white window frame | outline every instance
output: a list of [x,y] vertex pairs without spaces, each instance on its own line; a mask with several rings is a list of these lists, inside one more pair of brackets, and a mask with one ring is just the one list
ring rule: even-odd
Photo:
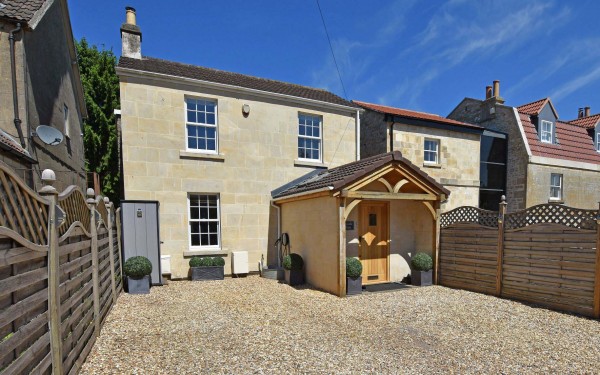
[[[315,162],[322,162],[323,158],[323,116],[305,113],[298,112],[297,120],[298,142],[300,139],[319,140],[319,155],[318,159],[310,158],[301,158],[298,154],[298,160],[302,161]],[[319,136],[317,137],[305,135],[300,135],[300,120],[301,116],[308,117],[313,119],[318,119],[319,123],[318,130],[319,128]],[[301,146],[297,145],[297,155],[299,152]],[[315,125],[310,125],[313,127]],[[306,150],[306,147],[303,148]]]
[[[549,143],[552,144],[554,140],[554,123],[550,121],[543,120],[541,121],[540,130],[540,138],[541,142],[545,143]],[[549,130],[545,129],[545,126],[549,126]],[[549,135],[549,140],[545,137]]]
[[[555,201],[562,201],[563,199],[563,190],[564,184],[563,175],[561,174],[555,173],[551,173],[550,180],[550,200]],[[554,180],[555,176],[558,176],[559,180],[558,181],[558,185],[554,184]],[[553,195],[555,191],[558,192],[558,195]]]
[[65,103],[63,108],[64,116],[64,135],[68,138],[70,138],[70,126],[69,113],[69,109],[67,105]]
[[600,130],[597,130],[596,133],[596,151],[599,152],[600,152]]
[[[220,202],[220,195],[217,193],[187,193],[188,233],[188,242],[190,250],[220,250],[222,245],[221,238],[221,225]],[[200,210],[200,206],[198,206],[199,213],[198,215],[198,219],[192,219],[190,201],[192,196],[212,196],[216,197],[216,205],[217,219],[201,219]],[[209,223],[213,222],[217,222],[217,245],[202,245],[201,228],[200,231],[200,245],[192,245],[192,236],[191,223],[193,222],[198,222],[199,224],[203,222]],[[210,206],[206,207],[210,209]],[[210,237],[210,232],[208,232],[208,233]]]
[[[424,159],[424,164],[433,165],[439,165],[440,163],[440,144],[441,144],[439,139],[427,138],[425,138],[423,143],[424,147],[424,151],[423,155]],[[434,153],[435,157],[435,161],[426,160],[426,157],[427,153]],[[434,150],[430,149],[427,149],[427,146],[428,142],[435,144],[435,148]]]
[[[219,150],[219,138],[218,115],[218,103],[216,99],[206,98],[189,97],[185,97],[185,150],[189,152],[201,153],[206,154],[218,154]],[[196,131],[199,131],[200,128],[215,128],[215,149],[213,150],[206,149],[190,148],[188,141],[189,137],[188,130],[188,125],[196,127]],[[215,123],[211,124],[204,122],[192,122],[188,121],[188,107],[189,101],[197,101],[210,102],[214,104],[214,111]],[[209,112],[203,112],[195,110],[196,113],[204,113],[205,115]],[[196,139],[199,140],[200,138],[196,136]]]

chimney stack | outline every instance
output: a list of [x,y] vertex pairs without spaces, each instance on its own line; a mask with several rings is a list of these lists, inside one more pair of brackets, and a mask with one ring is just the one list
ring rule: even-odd
[[492,86],[486,86],[486,97],[485,95],[486,100],[491,98],[492,96]]
[[587,105],[584,109],[584,117],[589,117],[590,115],[590,107],[588,106]]
[[[504,104],[505,101],[504,100],[500,95],[500,81],[498,80],[494,80],[493,83],[493,88],[492,97],[497,104]],[[487,92],[487,88],[489,88],[489,85],[486,89],[486,93]]]
[[582,118],[584,113],[584,109],[581,107],[579,108],[578,109],[578,114],[577,118]]
[[136,12],[134,8],[128,6],[126,9],[126,22],[121,26],[122,50],[122,56],[132,58],[141,59],[141,46],[142,36],[140,28],[136,23]]

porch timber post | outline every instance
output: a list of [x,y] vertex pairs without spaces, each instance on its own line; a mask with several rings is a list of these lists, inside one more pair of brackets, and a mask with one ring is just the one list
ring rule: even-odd
[[43,170],[42,179],[44,185],[39,191],[40,196],[44,197],[48,202],[48,261],[47,265],[48,271],[48,316],[52,370],[52,374],[63,374],[62,340],[61,329],[60,294],[60,265],[58,225],[56,221],[56,208],[58,200],[58,192],[52,185],[55,180],[55,173],[51,170]]
[[440,234],[441,230],[440,225],[441,225],[440,218],[441,215],[440,202],[438,201],[435,206],[436,207],[435,212],[434,224],[433,245],[433,261],[434,273],[433,271],[434,281],[435,286],[439,284],[439,267],[440,245]]
[[339,237],[339,255],[338,283],[338,294],[341,298],[346,296],[346,229],[345,225],[346,217],[345,213],[346,199],[344,198],[338,198]]
[[498,225],[498,234],[497,257],[496,284],[496,296],[500,296],[502,291],[502,273],[504,242],[504,225],[506,209],[507,205],[505,196],[501,196],[501,203],[499,204]]
[[86,201],[90,210],[90,223],[91,243],[92,265],[92,282],[93,298],[94,320],[94,338],[98,338],[100,331],[100,324],[99,277],[98,240],[96,224],[96,201],[94,198],[94,190],[90,188],[86,191],[88,198]]
[[596,244],[595,274],[594,300],[593,316],[598,320],[600,317],[600,201],[599,206],[598,213],[596,219],[597,226],[596,231],[597,233]]

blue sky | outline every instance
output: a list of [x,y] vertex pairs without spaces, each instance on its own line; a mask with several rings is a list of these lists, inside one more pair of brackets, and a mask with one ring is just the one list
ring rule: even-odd
[[[597,19],[600,12],[600,2],[593,0],[564,1],[486,0],[408,0],[388,1],[320,0],[321,6],[349,99],[354,99],[446,115],[465,97],[482,98],[494,79],[501,80],[501,94],[509,105],[518,105],[550,96],[562,120],[575,119],[578,107],[591,106],[593,114],[600,112],[600,31]],[[84,36],[92,43],[120,53],[120,26],[124,21],[126,4],[135,7],[143,36],[142,51],[144,55],[327,89],[344,96],[335,68],[316,2],[312,0],[159,1],[155,0],[79,1],[70,0],[69,4],[75,37],[79,39]]]

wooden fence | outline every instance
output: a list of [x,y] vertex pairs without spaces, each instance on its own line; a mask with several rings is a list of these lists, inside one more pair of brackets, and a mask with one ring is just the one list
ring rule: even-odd
[[506,202],[501,202],[499,212],[482,210],[474,207],[461,207],[440,215],[440,233],[438,283],[445,286],[480,292],[541,305],[555,309],[600,318],[600,210],[583,210],[556,204],[543,204],[513,213],[506,213]]
[[122,290],[121,258],[118,223],[113,206],[107,198],[97,197],[90,191],[87,199],[78,187],[70,187],[60,194],[52,186],[55,174],[47,169],[42,176],[45,185],[38,194],[30,189],[4,164],[0,163],[0,374],[41,373],[67,374],[77,373],[89,352],[111,307]]

